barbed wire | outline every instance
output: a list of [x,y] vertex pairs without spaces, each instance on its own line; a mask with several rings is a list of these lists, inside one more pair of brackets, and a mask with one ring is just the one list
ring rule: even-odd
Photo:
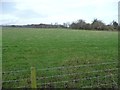
[[105,63],[95,64],[90,64],[80,65],[72,66],[68,66],[64,67],[66,66],[59,67],[47,68],[39,69],[35,69],[39,71],[40,70],[51,70],[58,69],[71,68],[83,67],[90,66],[102,65],[111,64],[118,63],[116,62],[109,62]]
[[[72,66],[68,66],[64,67],[66,66],[56,67],[50,68],[36,69],[37,70],[45,70],[58,69],[71,68],[75,68],[79,67],[90,66],[103,65],[116,63],[118,62],[106,62],[108,63],[104,63],[94,64],[90,64],[80,65]],[[2,72],[2,74],[6,74],[13,73],[26,72],[31,70],[26,69],[28,70],[13,70],[15,71],[11,70],[13,71],[8,71]]]
[[55,75],[43,77],[38,78],[40,77],[37,77],[37,80],[46,79],[48,78],[61,77],[67,76],[76,75],[88,73],[93,73],[102,72],[106,71],[104,72],[109,71],[113,71],[118,69],[119,68],[115,68],[113,69],[109,69],[101,70],[97,70],[86,72],[74,73],[65,74],[59,75]]
[[[117,86],[117,84],[114,79],[113,76],[111,77],[115,85]],[[112,75],[112,74],[111,73],[111,75]]]
[[116,76],[118,74],[109,74],[111,75],[100,76],[88,77],[81,79],[68,80],[64,81],[59,81],[53,82],[41,83],[37,84],[37,85],[41,84],[39,85],[45,85],[50,84],[53,83],[51,84],[55,83],[53,84],[60,83],[65,83],[70,82],[74,82],[82,80],[88,80],[97,78],[104,77]]
[[[119,69],[117,68],[113,68],[111,69],[97,70],[87,72],[72,73],[64,74],[60,75],[56,75],[41,77],[37,77],[36,80],[38,80],[50,78],[61,77],[75,75],[83,74],[84,73],[84,74],[87,73],[93,73],[102,72],[106,71],[104,72],[110,71],[114,71]],[[82,80],[90,79],[90,80],[94,78],[97,78],[98,80],[98,86],[99,84],[99,78],[101,77],[105,77],[106,78],[110,76],[111,76],[111,78],[112,78],[114,84],[117,86],[117,82],[115,81],[113,76],[118,75],[116,74],[112,74],[108,75],[102,76],[89,77],[78,79],[71,80],[65,81],[60,81],[52,82],[44,83],[40,83],[40,86],[41,85],[52,84],[63,83],[74,82]],[[66,66],[58,67],[48,68],[40,69],[36,69],[36,71],[39,70],[37,71],[42,70],[46,70],[44,71],[49,70],[60,69],[71,68],[84,67],[89,66],[87,67],[91,66],[106,65],[115,64],[118,62],[108,62],[106,63],[89,64],[82,65],[70,66]],[[25,79],[14,80],[2,81],[2,83],[10,83],[19,82],[27,80],[31,81],[30,78],[23,78]],[[2,72],[3,76],[5,73],[6,75],[11,73],[15,73],[24,72],[31,71],[29,70],[17,70],[15,71],[10,71]],[[25,87],[27,86],[20,86],[22,87],[18,87],[18,88]],[[39,83],[37,84],[38,86],[39,84]]]
[[7,83],[18,82],[28,80],[30,80],[30,78],[23,78],[25,79],[14,80],[2,81],[2,83]]
[[[111,84],[109,83],[105,83],[107,84],[100,83],[100,85],[94,85],[84,86],[81,88],[93,88],[103,86],[109,86]],[[111,88],[110,86],[109,88]],[[117,88],[118,88],[118,87],[117,86]]]
[[29,70],[16,70],[14,71],[6,71],[1,73],[4,74],[8,74],[13,73],[26,72],[31,71]]
[[23,86],[15,87],[18,88],[27,88],[31,86],[25,85]]

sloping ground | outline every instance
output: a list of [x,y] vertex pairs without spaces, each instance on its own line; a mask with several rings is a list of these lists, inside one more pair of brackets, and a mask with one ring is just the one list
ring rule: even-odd
[[[3,56],[2,54],[3,59],[2,63],[3,69],[3,81],[9,81],[8,82],[4,82],[3,87],[19,87],[24,85],[28,85],[30,88],[30,69],[31,67],[35,67],[37,69],[57,67],[61,67],[65,66],[65,67],[82,65],[97,64],[112,62],[117,62],[118,58],[118,34],[117,32],[95,31],[73,30],[61,29],[44,29],[24,28],[3,28],[3,39],[2,44]],[[118,77],[116,75],[114,79],[111,78],[112,75],[117,74],[116,71],[110,69],[115,69],[117,68],[117,64],[112,64],[110,65],[103,65],[105,66],[100,65],[92,67],[76,69],[76,68],[61,70],[53,70],[46,72],[42,71],[42,72],[37,71],[37,77],[56,75],[60,75],[76,73],[85,72],[91,72],[101,70],[106,70],[107,68],[107,71],[103,71],[102,73],[98,72],[97,74],[91,73],[93,74],[83,74],[72,76],[68,76],[67,80],[64,79],[67,77],[62,77],[61,80],[54,79],[48,79],[42,82],[36,82],[39,83],[46,83],[52,80],[52,82],[61,81],[66,80],[64,81],[75,80],[79,78],[85,78],[85,76],[91,77],[102,76],[110,75],[106,82],[109,82],[110,79],[114,80],[115,78],[115,82],[117,82],[116,78]],[[84,87],[84,85],[75,84],[76,86],[74,87],[80,87],[78,86]],[[71,84],[67,83],[66,87],[71,86]],[[23,78],[26,78],[26,81],[22,81]],[[14,83],[9,82],[12,80],[16,80],[12,82]],[[89,86],[90,82],[85,86]],[[103,81],[104,76],[100,81]],[[14,73],[12,73],[8,71],[12,71]],[[112,81],[110,84],[114,84]],[[18,71],[20,73],[15,73]],[[52,86],[55,87],[52,83]],[[25,69],[25,72],[21,72],[24,71]],[[15,83],[20,82],[17,84]],[[40,87],[42,87],[41,84]]]

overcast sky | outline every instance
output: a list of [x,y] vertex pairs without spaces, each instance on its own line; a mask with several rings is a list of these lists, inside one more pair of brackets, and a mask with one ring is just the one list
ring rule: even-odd
[[103,21],[104,23],[108,24],[113,21],[113,20],[118,21],[118,1],[120,0],[1,0],[0,2],[0,6],[2,6],[2,12],[0,12],[0,17],[3,17],[1,18],[0,19],[0,24],[30,24],[35,23],[33,24],[45,23],[49,23],[47,24],[53,23],[53,24],[57,22],[60,24],[61,24],[64,22],[70,22],[75,21],[79,19],[82,19],[86,21],[87,22],[92,23],[90,22],[94,20],[92,19],[98,18],[98,19]]

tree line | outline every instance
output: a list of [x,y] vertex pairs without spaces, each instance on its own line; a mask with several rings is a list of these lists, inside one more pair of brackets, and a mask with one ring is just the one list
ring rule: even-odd
[[71,23],[71,25],[69,22],[61,24],[56,23],[54,24],[41,24],[43,23],[39,24],[35,24],[21,25],[7,25],[7,27],[21,27],[36,28],[67,28],[71,29],[86,30],[100,30],[115,31],[120,30],[120,26],[116,21],[112,21],[112,23],[107,25],[100,20],[96,19],[93,20],[92,23],[89,23],[85,22],[85,20],[80,19],[76,21]]
[[112,23],[108,25],[107,25],[100,20],[96,19],[93,20],[92,23],[87,23],[83,20],[82,19],[78,20],[76,22],[72,22],[69,26],[69,28],[73,29],[77,29],[90,30],[112,30],[110,31],[120,30],[120,27],[116,21],[112,21]]

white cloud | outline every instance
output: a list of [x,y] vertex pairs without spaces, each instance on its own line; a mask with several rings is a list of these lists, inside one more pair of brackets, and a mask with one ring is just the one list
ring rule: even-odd
[[1,21],[0,25],[1,23],[6,24],[14,24],[18,22],[19,20],[19,18],[10,14],[2,14],[1,16],[0,14],[1,19],[0,17],[0,23]]
[[[70,22],[74,21],[78,19],[83,19],[87,21],[88,22],[92,21],[95,18],[101,19],[107,23],[109,23],[111,19],[112,20],[117,20],[117,2],[120,0],[3,0],[1,1],[8,2],[14,2],[15,4],[16,11],[13,12],[15,13],[11,13],[10,16],[3,16],[5,17],[9,17],[4,20],[11,19],[19,20],[19,23],[42,23],[40,22],[47,23],[56,22],[61,23],[70,21]],[[34,17],[29,19],[24,20],[26,19],[21,16],[20,18],[20,13],[26,12],[27,15],[27,11],[31,11],[31,15],[32,14],[38,14],[38,17]],[[30,14],[30,13],[28,13],[28,17]],[[40,16],[45,16],[44,18]],[[27,16],[26,14],[25,16]],[[32,13],[33,12],[35,13]],[[22,21],[24,22],[21,22]]]

